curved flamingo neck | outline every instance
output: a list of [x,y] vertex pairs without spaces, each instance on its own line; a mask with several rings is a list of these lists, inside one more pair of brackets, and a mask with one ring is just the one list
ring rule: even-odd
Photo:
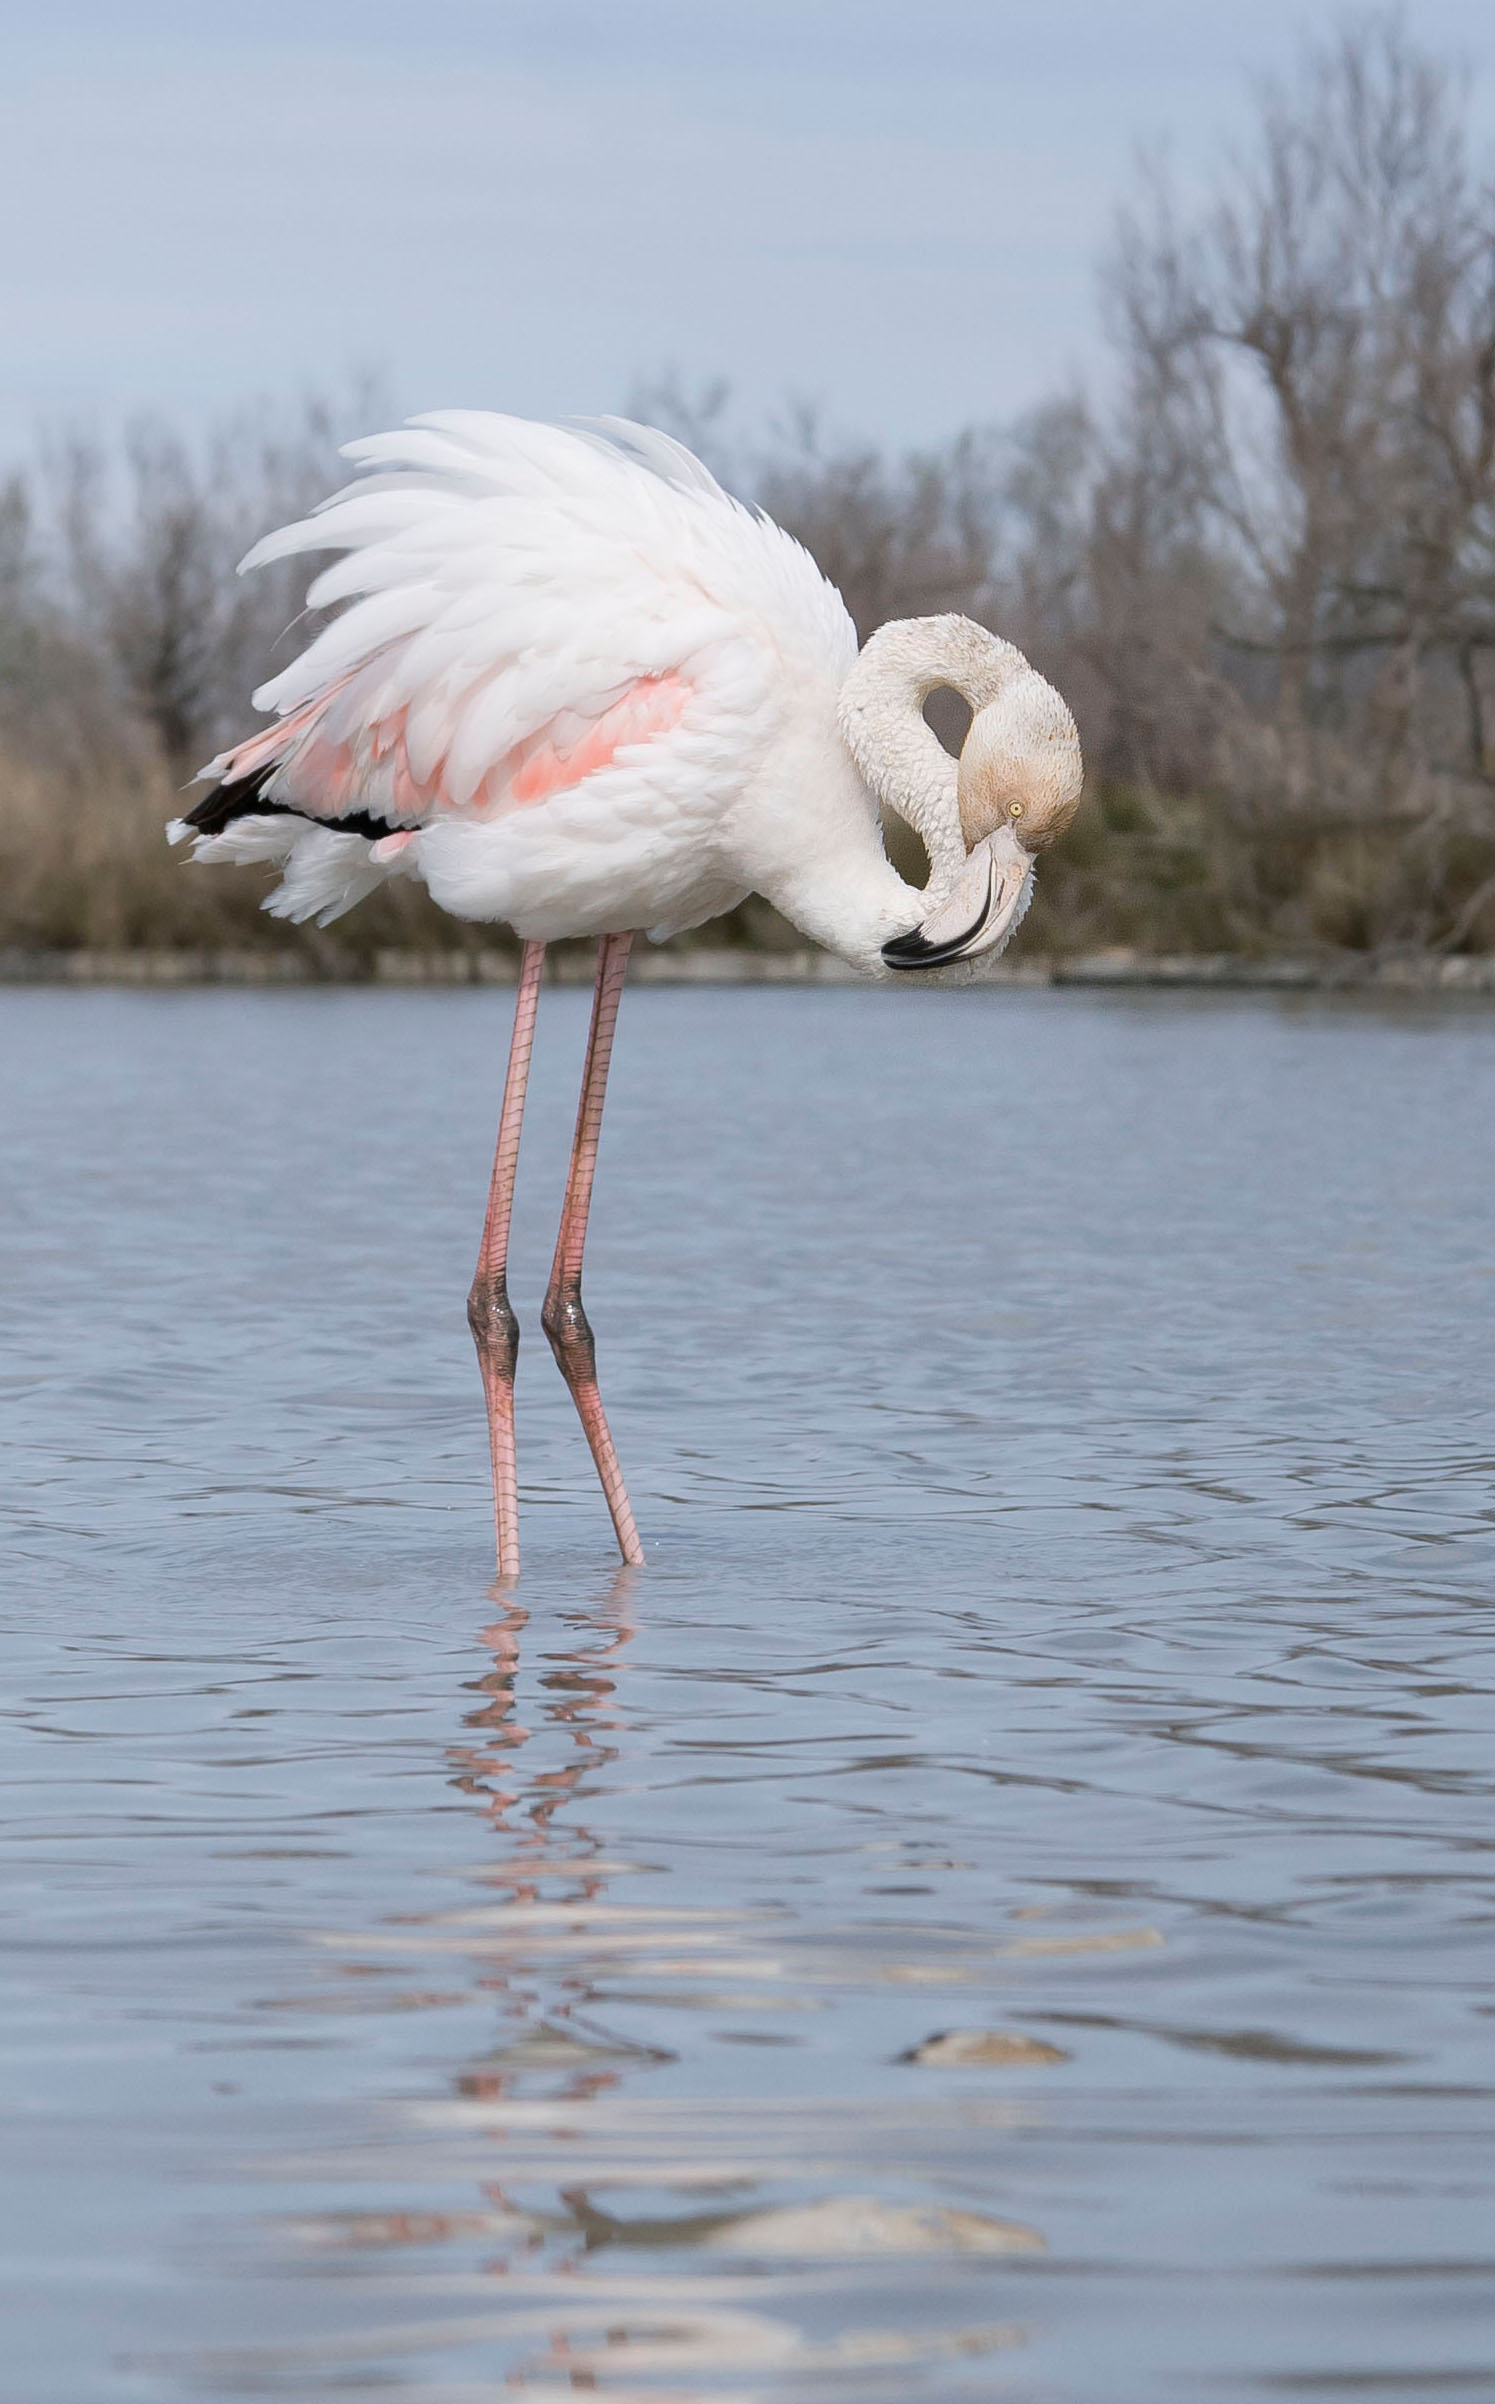
[[890,622],[870,637],[842,686],[837,709],[841,732],[860,775],[881,804],[897,813],[920,835],[932,870],[926,900],[937,900],[963,870],[967,855],[958,801],[958,766],[923,718],[923,705],[933,691],[946,684],[961,693],[975,713],[990,704],[1026,665],[1020,652],[971,620],[953,615]]

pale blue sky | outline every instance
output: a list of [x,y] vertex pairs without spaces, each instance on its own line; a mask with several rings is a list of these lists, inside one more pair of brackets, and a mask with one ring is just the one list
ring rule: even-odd
[[[1196,0],[462,0],[28,0],[0,0],[0,457],[66,415],[106,426],[147,407],[183,417],[376,369],[399,406],[494,405],[542,415],[604,410],[659,370],[731,377],[750,418],[792,393],[819,400],[836,424],[902,442],[1011,414],[1096,360],[1095,263],[1138,142],[1169,137],[1183,175],[1201,180],[1243,127],[1251,72],[1291,67],[1300,30],[1328,31],[1342,12],[1311,0],[1257,0],[1241,11]],[[1417,35],[1474,67],[1477,123],[1495,133],[1495,34],[1489,0],[1416,0]]]

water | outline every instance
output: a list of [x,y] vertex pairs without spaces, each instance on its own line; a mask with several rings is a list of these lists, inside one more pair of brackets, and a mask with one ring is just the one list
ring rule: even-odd
[[588,1267],[604,1380],[651,1564],[619,1575],[580,1436],[536,1324],[574,1098],[586,997],[546,994],[517,1231],[526,1574],[512,1599],[490,1594],[481,1401],[463,1317],[507,1039],[502,995],[0,996],[6,1501],[2,1835],[11,1925],[0,1974],[6,2208],[3,2391],[23,2404],[260,2397],[468,2404],[495,2396],[1098,2403],[1364,2394],[1456,2402],[1495,2391],[1489,1941],[1495,1014],[1446,1007],[1049,993],[643,992],[625,1003]]

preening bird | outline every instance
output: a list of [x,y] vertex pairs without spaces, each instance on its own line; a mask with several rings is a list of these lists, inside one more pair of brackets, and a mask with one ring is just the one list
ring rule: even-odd
[[[346,447],[363,474],[311,515],[256,544],[242,568],[298,554],[339,553],[310,586],[309,606],[346,605],[253,700],[275,720],[207,765],[212,788],[168,833],[195,836],[195,858],[278,864],[269,911],[327,924],[389,877],[416,876],[456,916],[506,923],[523,942],[515,1016],[486,1221],[469,1306],[488,1408],[499,1573],[517,1574],[519,1554],[513,1395],[517,1327],[505,1284],[510,1211],[544,950],[554,938],[599,938],[597,978],[573,1155],[542,1322],[582,1418],[625,1561],[644,1558],[598,1390],[592,1334],[580,1301],[582,1257],[614,1024],[635,930],[663,939],[762,894],[805,934],[874,978],[994,957],[1028,906],[1036,859],[1074,817],[1083,782],[1079,738],[1065,702],[1012,645],[959,615],[890,622],[859,650],[847,607],[804,549],[769,519],[730,498],[686,448],[658,432],[615,419],[562,427],[480,412],[444,411]],[[905,883],[883,849],[880,811],[893,811],[921,837],[931,868],[925,889]],[[924,721],[923,703],[948,685],[974,713],[958,764]]]

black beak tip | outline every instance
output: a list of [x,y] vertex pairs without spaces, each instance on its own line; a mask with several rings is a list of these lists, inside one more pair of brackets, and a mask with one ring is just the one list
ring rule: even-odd
[[885,943],[880,950],[885,965],[898,970],[911,970],[927,966],[945,955],[941,947],[930,944],[917,928]]
[[998,897],[995,867],[989,863],[986,897],[974,920],[963,932],[942,942],[931,943],[919,927],[891,939],[881,947],[881,956],[887,967],[897,970],[927,969],[954,961],[967,955],[989,922]]

